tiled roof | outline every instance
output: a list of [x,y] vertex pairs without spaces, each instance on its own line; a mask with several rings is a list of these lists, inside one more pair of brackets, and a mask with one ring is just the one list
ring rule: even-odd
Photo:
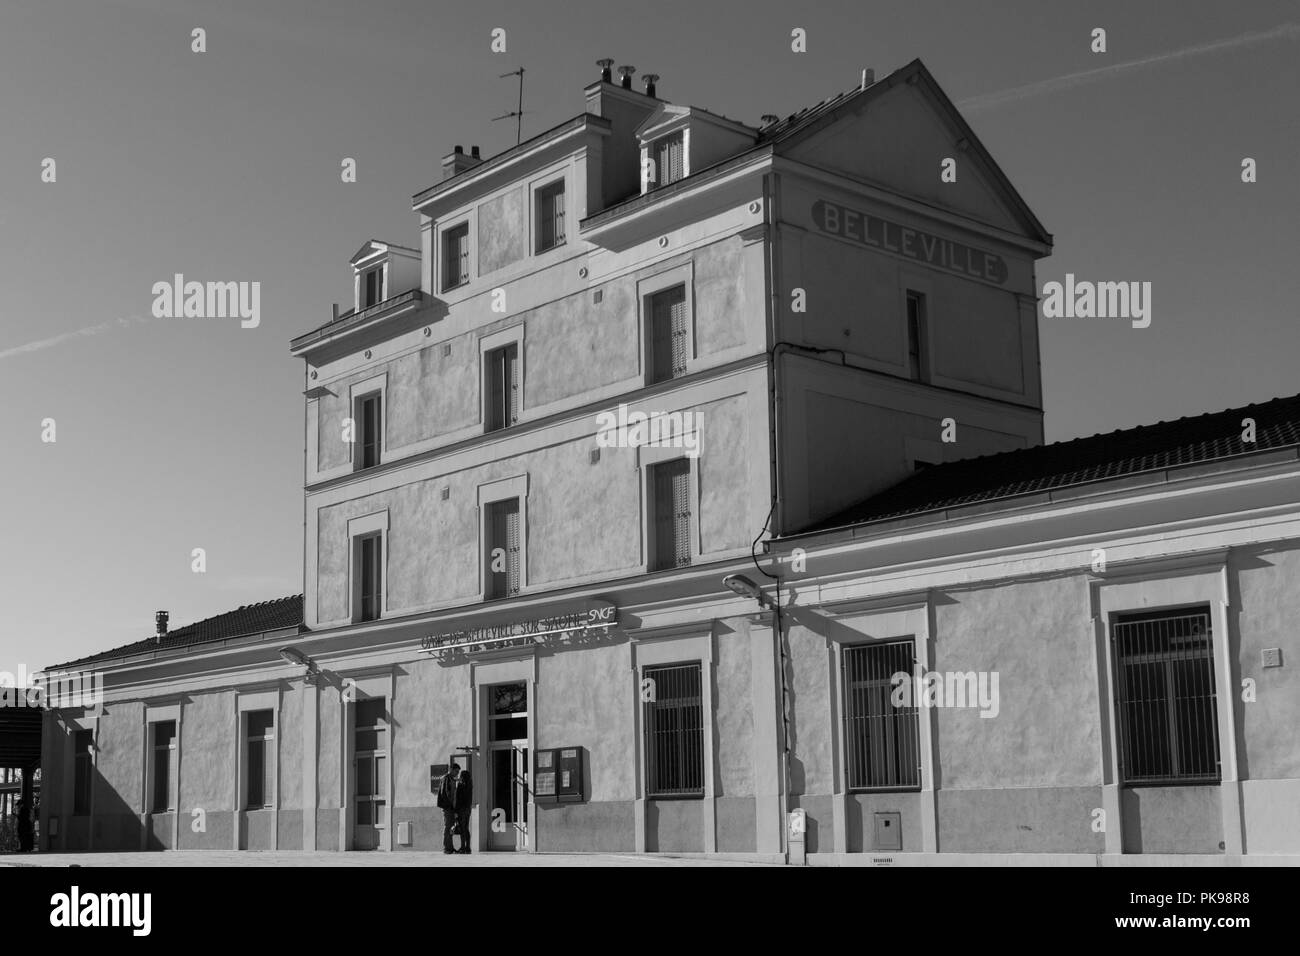
[[152,637],[58,666],[68,667],[126,657],[137,654],[163,650],[239,637],[300,626],[303,622],[303,595],[296,595],[243,606],[237,609],[168,632],[160,641]]
[[[919,471],[898,484],[804,530],[815,531],[1034,494],[1062,488],[1300,445],[1300,395],[1257,404],[1057,443],[932,466]],[[1245,417],[1256,421],[1256,441],[1248,444],[1241,439]]]
[[838,93],[818,103],[803,109],[760,129],[757,142],[761,144],[781,139],[843,105],[851,98],[864,90],[858,86],[853,89]]

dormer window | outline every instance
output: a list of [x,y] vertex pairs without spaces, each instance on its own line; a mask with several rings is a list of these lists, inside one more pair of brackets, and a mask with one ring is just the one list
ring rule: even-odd
[[383,267],[378,267],[365,272],[363,282],[363,292],[361,308],[365,309],[377,304],[383,300]]
[[667,185],[683,178],[685,174],[685,150],[683,132],[678,132],[658,139],[652,145],[652,158],[654,162],[654,178],[651,186],[657,187]]
[[442,290],[447,291],[469,282],[469,236],[468,223],[463,223],[446,231],[443,236],[443,275]]

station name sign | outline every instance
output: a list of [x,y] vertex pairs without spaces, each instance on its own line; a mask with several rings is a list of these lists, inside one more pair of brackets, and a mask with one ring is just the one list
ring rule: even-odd
[[606,601],[592,600],[564,613],[538,618],[435,632],[422,638],[421,647],[424,652],[437,652],[476,646],[492,647],[545,642],[549,639],[560,639],[578,637],[607,630],[617,623],[617,606]]
[[1003,284],[1009,275],[1006,263],[1000,256],[843,206],[823,200],[816,200],[811,209],[813,222],[823,232],[883,250],[961,275],[973,277],[996,284]]

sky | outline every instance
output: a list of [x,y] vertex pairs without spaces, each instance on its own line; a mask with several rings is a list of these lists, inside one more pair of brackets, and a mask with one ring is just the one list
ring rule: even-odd
[[[7,0],[0,12],[0,380],[0,671],[26,672],[150,636],[155,609],[169,609],[173,628],[253,602],[302,592],[304,376],[287,343],[330,318],[331,302],[351,303],[350,257],[369,238],[419,246],[411,196],[440,180],[440,159],[458,143],[490,156],[514,144],[514,120],[492,121],[516,106],[517,80],[498,75],[524,66],[524,138],[580,113],[601,56],[660,75],[658,96],[754,123],[766,112],[783,116],[856,84],[864,67],[882,75],[920,57],[1056,241],[1053,256],[1038,263],[1038,280],[1150,281],[1152,321],[1144,330],[1118,319],[1040,319],[1046,436],[1051,442],[1299,393],[1300,212],[1300,3],[1267,1],[889,0],[784,3],[762,0],[441,3],[410,0]],[[195,280],[261,282],[260,324],[243,329],[238,319],[153,319],[153,285],[178,273]],[[1256,159],[1258,182],[1241,183],[1242,158]],[[490,52],[492,29],[506,30],[506,53]],[[357,182],[341,182],[340,162],[356,159]],[[791,51],[793,28],[807,30],[807,52]],[[1107,52],[1091,51],[1093,29],[1106,30]],[[205,549],[206,572],[192,572],[192,549]],[[193,28],[206,30],[206,52],[191,50]],[[55,182],[42,182],[44,159],[55,159]],[[42,442],[45,420],[54,419],[56,442]]]

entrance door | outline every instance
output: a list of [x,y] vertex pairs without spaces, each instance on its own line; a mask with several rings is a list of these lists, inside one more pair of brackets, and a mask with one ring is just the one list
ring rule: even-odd
[[353,848],[359,850],[373,850],[381,845],[381,832],[387,828],[388,749],[385,698],[371,698],[357,701],[355,709],[354,760],[354,804],[355,810]]
[[487,801],[483,807],[488,815],[489,848],[500,850],[526,850],[528,845],[528,703],[526,682],[489,686],[488,717],[489,733]]

